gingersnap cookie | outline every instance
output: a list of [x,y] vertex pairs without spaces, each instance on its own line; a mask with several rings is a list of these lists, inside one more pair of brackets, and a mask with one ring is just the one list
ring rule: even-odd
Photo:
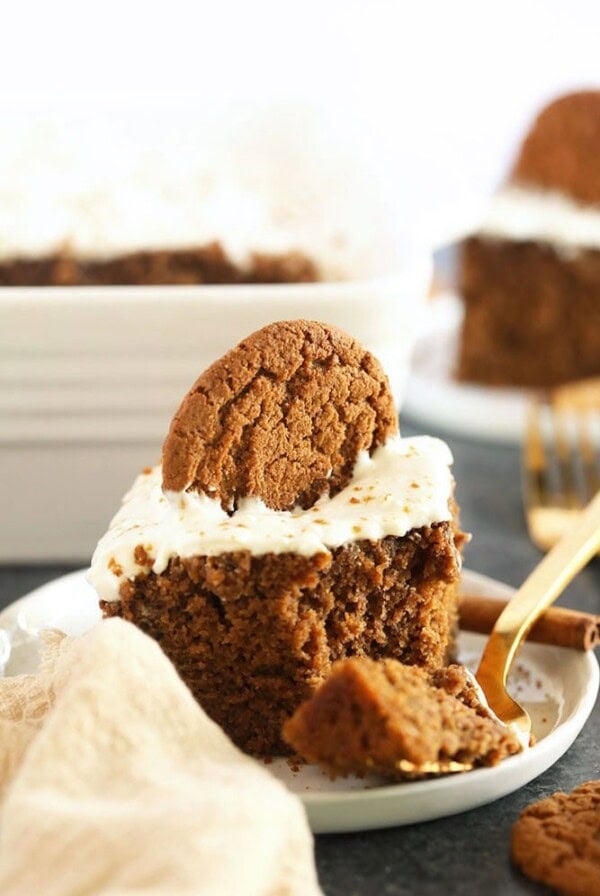
[[524,142],[513,171],[512,179],[547,189],[562,191],[583,203],[600,203],[600,167],[598,160],[600,153],[600,91],[582,91],[563,96],[548,105],[539,115]]
[[552,887],[557,892],[566,896],[589,896],[600,892],[600,780],[586,782],[575,789],[571,794],[559,792],[526,808],[512,828],[512,859],[528,877]]
[[272,509],[287,510],[297,505],[308,509],[322,494],[334,495],[349,482],[359,451],[372,451],[397,431],[396,412],[388,381],[379,362],[352,337],[333,326],[311,321],[298,320],[273,323],[250,335],[205,371],[192,386],[175,415],[163,447],[163,488],[174,491],[193,490],[219,498],[223,507],[232,511],[241,497],[255,496]]

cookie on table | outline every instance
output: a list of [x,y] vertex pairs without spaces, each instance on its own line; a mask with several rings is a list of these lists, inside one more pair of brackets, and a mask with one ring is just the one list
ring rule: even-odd
[[511,847],[513,861],[527,876],[552,888],[565,896],[592,896],[600,893],[600,779],[582,784],[569,794],[559,792],[526,808],[513,826]]
[[213,364],[196,380],[175,415],[163,447],[163,489],[177,491],[188,489],[219,498],[224,509],[233,510],[242,497],[258,497],[271,509],[290,510],[295,504],[308,509],[324,494],[333,496],[349,483],[359,451],[372,451],[397,432],[396,410],[386,375],[378,361],[352,337],[333,326],[311,321],[280,321],[255,332]]

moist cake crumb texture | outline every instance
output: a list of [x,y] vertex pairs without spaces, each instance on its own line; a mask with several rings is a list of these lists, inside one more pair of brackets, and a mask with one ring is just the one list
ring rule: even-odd
[[589,250],[570,256],[559,255],[551,246],[536,242],[483,239],[476,236],[463,242],[460,278],[460,288],[466,311],[463,324],[457,373],[459,379],[501,386],[506,385],[545,387],[598,374],[600,370],[600,250]]
[[290,752],[280,736],[282,725],[325,678],[336,660],[348,656],[392,657],[432,669],[446,663],[457,619],[457,585],[459,574],[459,554],[452,525],[447,522],[411,532],[403,538],[390,537],[378,542],[360,542],[310,557],[288,554],[253,556],[246,552],[216,556],[172,560],[163,574],[144,574],[122,584],[119,601],[100,602],[105,616],[117,615],[134,623],[158,641],[205,710],[245,751],[263,755]]
[[475,688],[463,666],[456,665],[432,670],[417,666],[404,665],[395,659],[378,659],[355,656],[337,663],[324,683],[296,712],[283,728],[286,741],[307,761],[317,763],[332,776],[353,774],[361,776],[372,773],[394,780],[415,775],[401,768],[401,760],[417,765],[442,760],[472,763],[476,766],[494,765],[507,756],[520,750],[518,739],[482,707]]

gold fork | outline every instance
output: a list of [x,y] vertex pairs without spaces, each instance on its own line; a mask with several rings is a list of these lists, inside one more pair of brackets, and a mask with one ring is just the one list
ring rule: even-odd
[[600,488],[600,377],[564,386],[547,393],[542,393],[532,400],[528,413],[525,440],[523,448],[523,487],[526,519],[531,539],[542,551],[551,548],[579,516],[582,508]]
[[525,709],[509,695],[506,689],[507,678],[518,648],[539,616],[556,600],[578,572],[582,569],[600,548],[600,491],[580,514],[579,519],[543,559],[528,577],[500,615],[486,644],[476,675],[490,708],[503,723],[513,727],[526,744],[531,731],[531,721]]
[[[574,577],[600,548],[600,491],[586,508],[580,512],[577,522],[540,562],[509,602],[497,620],[487,642],[475,677],[487,705],[502,723],[512,728],[524,747],[528,746],[531,732],[531,721],[527,712],[507,691],[507,678],[519,647],[538,618],[558,597]],[[407,760],[399,760],[397,768],[409,776],[417,776],[467,771],[473,769],[473,764],[444,760],[418,765]]]

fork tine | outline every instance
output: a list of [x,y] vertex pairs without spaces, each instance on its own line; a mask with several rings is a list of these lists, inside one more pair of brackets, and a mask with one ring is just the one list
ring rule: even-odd
[[531,401],[527,418],[523,451],[523,489],[527,524],[531,540],[542,550],[548,550],[575,521],[581,512],[583,505],[600,490],[600,381],[591,383],[571,384],[551,393],[541,392]]
[[524,448],[524,472],[526,504],[527,508],[536,508],[546,504],[548,489],[546,478],[548,464],[541,427],[541,399],[537,397],[532,400],[528,410],[526,425],[526,436]]
[[551,506],[550,458],[544,432],[545,403],[541,394],[531,400],[526,423],[526,434],[523,453],[523,485],[526,520],[530,536],[535,545],[542,550],[546,550],[551,546],[553,537],[552,533],[554,526],[548,527],[548,518],[554,518],[554,511]]
[[578,437],[582,468],[584,489],[586,493],[586,501],[589,501],[600,489],[600,475],[598,471],[598,464],[591,429],[591,411],[582,408],[577,414],[577,421]]
[[565,405],[557,405],[549,403],[555,440],[555,451],[558,477],[557,492],[555,498],[556,503],[560,506],[567,509],[582,509],[583,503],[578,492],[574,463],[569,436],[569,420],[572,416],[569,408]]

